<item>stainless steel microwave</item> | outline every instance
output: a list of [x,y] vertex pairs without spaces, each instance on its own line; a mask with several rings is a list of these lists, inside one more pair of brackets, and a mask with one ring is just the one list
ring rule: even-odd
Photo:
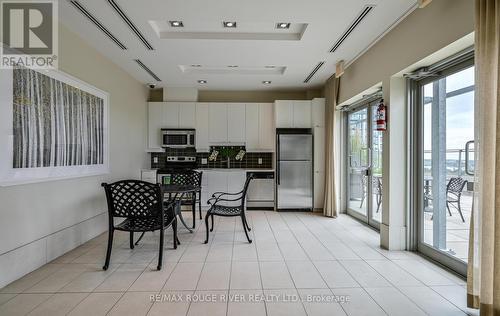
[[195,148],[195,129],[161,129],[162,141],[162,147],[167,148]]

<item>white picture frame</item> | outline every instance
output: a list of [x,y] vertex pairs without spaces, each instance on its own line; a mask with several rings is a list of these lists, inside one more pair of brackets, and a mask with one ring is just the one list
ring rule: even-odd
[[8,186],[50,181],[82,177],[95,176],[109,173],[109,93],[101,90],[85,82],[63,72],[59,70],[35,70],[45,75],[98,97],[103,100],[103,164],[41,167],[31,168],[14,168],[13,160],[14,154],[13,105],[13,69],[2,69],[0,72],[0,176],[0,186]]

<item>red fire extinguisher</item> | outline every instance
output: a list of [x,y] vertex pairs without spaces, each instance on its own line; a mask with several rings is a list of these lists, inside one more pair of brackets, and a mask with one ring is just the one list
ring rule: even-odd
[[387,109],[384,103],[384,100],[382,99],[379,104],[376,111],[376,130],[379,131],[386,131],[387,127],[387,118],[386,111]]

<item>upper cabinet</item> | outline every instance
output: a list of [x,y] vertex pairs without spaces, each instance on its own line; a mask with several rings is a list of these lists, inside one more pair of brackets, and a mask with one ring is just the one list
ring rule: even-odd
[[196,142],[196,150],[202,152],[209,152],[209,119],[208,121],[209,113],[209,103],[196,103],[196,118],[195,122],[196,136],[195,138]]
[[[196,128],[196,150],[202,152],[207,152],[211,145],[224,144],[244,144],[249,152],[275,151],[275,111],[273,103],[206,103],[184,102],[148,102],[148,147],[150,151],[157,151],[162,150],[161,128]],[[304,105],[294,106],[294,102],[287,101],[290,109],[289,124],[294,124],[294,107],[297,114],[297,118],[304,115]],[[305,125],[300,122],[296,124]],[[285,125],[282,127],[290,127]]]
[[279,100],[275,101],[275,116],[276,128],[286,128],[293,127],[293,101],[283,100]]
[[227,134],[227,141],[231,143],[245,143],[246,127],[246,105],[241,103],[228,103],[227,106],[227,125],[228,129]]
[[212,143],[224,143],[228,142],[228,123],[227,108],[227,104],[223,103],[211,103],[209,107],[209,141]]
[[184,102],[179,104],[179,128],[195,128],[196,126],[196,103],[192,102]]
[[264,151],[275,151],[275,135],[274,112],[273,103],[263,103],[259,105],[259,120],[258,118],[259,126],[259,150]]
[[274,123],[274,112],[272,103],[251,103],[246,105],[246,115],[245,119],[246,123],[246,147],[247,151],[273,151],[274,149],[275,130]]
[[260,133],[259,121],[260,111],[260,104],[246,104],[246,113],[245,117],[246,123],[245,125],[246,129],[246,147],[247,151],[255,151],[259,150],[260,145],[259,141]]
[[311,101],[302,101],[280,100],[275,101],[275,116],[276,128],[312,128],[311,117]]
[[312,127],[325,127],[325,114],[326,116],[325,107],[325,99],[323,98],[316,98],[312,100]]
[[163,104],[163,128],[178,128],[179,126],[179,110],[180,104],[178,103],[170,102],[166,102],[164,103]]
[[311,128],[311,101],[293,101],[293,127],[296,128]]

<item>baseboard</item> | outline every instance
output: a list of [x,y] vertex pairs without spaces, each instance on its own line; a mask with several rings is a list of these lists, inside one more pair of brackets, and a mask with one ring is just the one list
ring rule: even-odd
[[93,217],[66,228],[53,233],[0,255],[0,287],[1,288],[31,272],[71,250],[106,231],[108,226],[107,223],[107,213],[102,213]]

